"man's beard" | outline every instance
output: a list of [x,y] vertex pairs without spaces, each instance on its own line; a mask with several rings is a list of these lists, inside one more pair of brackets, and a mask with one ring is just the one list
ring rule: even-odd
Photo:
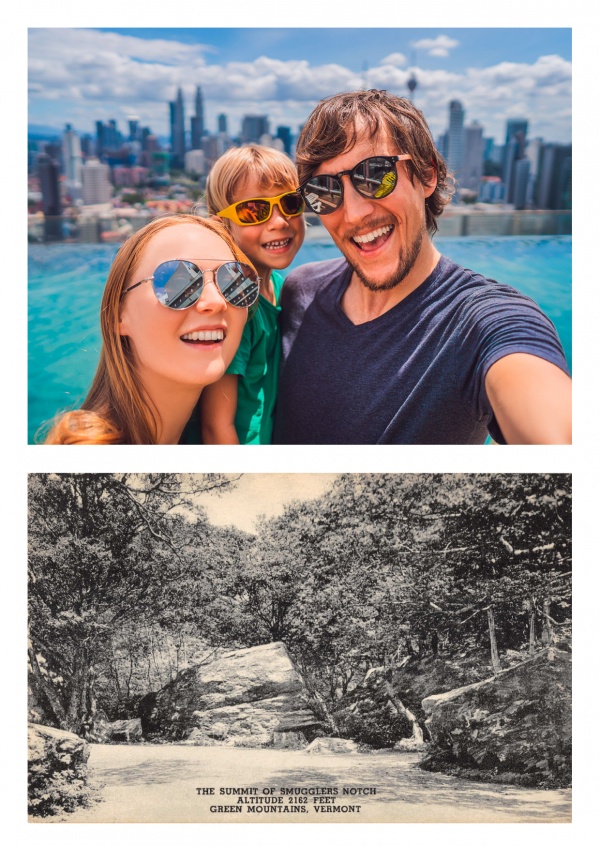
[[363,285],[369,290],[374,292],[387,291],[391,290],[398,286],[403,281],[413,268],[419,256],[421,249],[425,232],[422,228],[417,234],[407,250],[400,253],[398,265],[394,273],[389,277],[381,282],[375,282],[369,279],[355,261],[351,260],[347,253],[345,256]]

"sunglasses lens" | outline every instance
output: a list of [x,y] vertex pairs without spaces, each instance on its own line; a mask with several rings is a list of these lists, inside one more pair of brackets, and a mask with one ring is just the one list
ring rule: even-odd
[[245,264],[237,262],[227,262],[217,269],[216,279],[218,286],[223,296],[231,305],[243,308],[249,307],[255,303],[259,294],[259,281],[253,269]]
[[328,214],[336,210],[342,202],[342,183],[336,176],[324,175],[322,176],[315,176],[308,180],[302,187],[302,194],[306,203],[311,210],[321,215]]
[[256,224],[261,223],[268,219],[270,213],[271,205],[268,201],[258,199],[253,200],[244,201],[236,205],[235,210],[237,214],[239,221],[244,224]]
[[296,216],[300,214],[304,211],[304,200],[302,196],[299,192],[291,192],[281,196],[280,201],[281,209],[286,216]]
[[197,301],[202,291],[203,285],[203,274],[196,265],[188,261],[172,260],[162,263],[155,271],[152,284],[157,299],[164,305],[173,309],[185,309]]
[[351,177],[352,183],[358,192],[364,196],[379,199],[385,197],[391,193],[396,185],[397,179],[395,164],[385,157],[372,157],[361,162],[353,169]]

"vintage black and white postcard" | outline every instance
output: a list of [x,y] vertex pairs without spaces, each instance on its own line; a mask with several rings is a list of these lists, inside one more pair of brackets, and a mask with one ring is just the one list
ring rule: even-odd
[[29,475],[29,625],[30,727],[29,808],[32,822],[367,823],[371,822],[562,823],[570,821],[571,727],[571,477],[565,474],[277,474],[217,475],[83,473]]

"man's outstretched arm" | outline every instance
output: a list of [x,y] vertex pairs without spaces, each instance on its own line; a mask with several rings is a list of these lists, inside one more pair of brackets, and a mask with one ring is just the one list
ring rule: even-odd
[[539,357],[523,353],[514,353],[501,358],[490,367],[485,378],[485,388],[499,426],[508,444],[570,444],[572,436],[571,379],[557,366]]

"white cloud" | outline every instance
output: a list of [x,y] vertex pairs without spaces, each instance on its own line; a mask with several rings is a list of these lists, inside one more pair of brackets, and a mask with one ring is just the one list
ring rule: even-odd
[[448,56],[451,50],[459,45],[459,41],[448,36],[440,35],[435,38],[426,38],[415,41],[412,46],[416,49],[424,50],[430,55],[438,57],[444,57]]
[[395,52],[382,59],[381,62],[382,65],[392,65],[398,67],[400,67],[406,64],[407,60],[406,56],[401,53]]
[[[81,132],[92,132],[96,119],[124,121],[131,112],[139,115],[142,124],[165,136],[168,131],[168,102],[174,98],[178,87],[182,86],[188,119],[192,112],[193,95],[198,84],[203,88],[208,129],[216,129],[216,115],[221,112],[228,114],[230,132],[237,133],[244,113],[269,114],[272,129],[281,123],[297,128],[320,99],[345,90],[355,90],[363,86],[363,75],[339,64],[314,65],[306,60],[281,61],[264,54],[251,61],[206,62],[209,51],[216,52],[209,45],[185,44],[162,39],[148,40],[93,30],[30,29],[29,58],[30,122],[62,126],[68,120]],[[505,119],[515,114],[516,103],[530,122],[530,134],[543,134],[549,140],[570,140],[571,64],[560,56],[548,55],[529,64],[509,62],[457,71],[414,68],[417,80],[415,103],[422,109],[435,136],[447,128],[449,100],[458,99],[464,104],[467,121],[479,120],[486,134],[502,139]],[[409,72],[404,55],[394,52],[366,71],[366,84],[407,97]],[[421,49],[452,49],[458,42],[443,35],[433,39],[423,39],[413,45]]]

